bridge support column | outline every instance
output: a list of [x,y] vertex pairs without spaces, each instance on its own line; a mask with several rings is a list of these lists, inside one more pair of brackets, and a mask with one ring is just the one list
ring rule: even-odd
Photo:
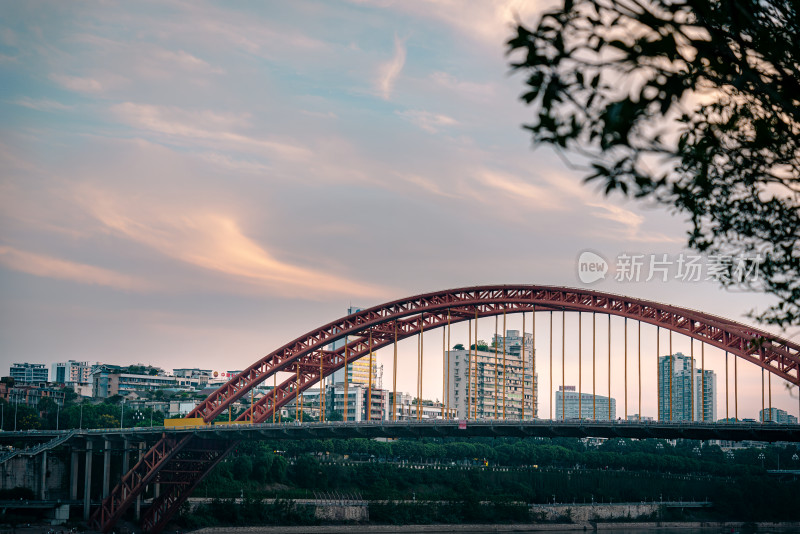
[[84,479],[84,491],[83,514],[84,521],[88,521],[90,517],[91,493],[91,479],[92,457],[92,449],[93,445],[92,442],[87,440],[86,445]]
[[46,500],[46,486],[47,464],[47,452],[46,450],[41,453],[42,458],[41,463],[41,468],[39,490],[39,500]]
[[111,452],[110,448],[112,443],[108,440],[104,440],[103,468],[102,491],[103,500],[108,497],[110,489],[110,474]]
[[79,454],[77,450],[73,449],[71,452],[70,469],[70,500],[78,500],[78,489],[79,467]]
[[121,477],[129,471],[129,454],[130,440],[126,437],[123,442],[122,468],[121,473]]
[[[142,491],[136,496],[135,507],[135,517],[138,522],[141,518],[141,509]],[[144,453],[144,442],[140,442],[138,445],[138,455],[137,462],[140,461]]]

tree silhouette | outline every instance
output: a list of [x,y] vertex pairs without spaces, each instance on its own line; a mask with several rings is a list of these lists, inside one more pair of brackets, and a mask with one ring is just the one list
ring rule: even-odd
[[[727,266],[721,284],[757,290],[776,296],[779,302],[763,312],[750,312],[758,320],[779,325],[800,324],[800,12],[796,0],[564,0],[559,8],[546,12],[532,30],[520,24],[508,45],[509,53],[523,53],[522,59],[511,63],[513,69],[525,72],[527,89],[521,98],[534,108],[534,120],[526,126],[536,144],[548,144],[585,168],[587,181],[600,181],[606,194],[614,192],[667,205],[690,218],[689,247],[720,259]],[[736,259],[763,257],[758,278],[740,276]]]

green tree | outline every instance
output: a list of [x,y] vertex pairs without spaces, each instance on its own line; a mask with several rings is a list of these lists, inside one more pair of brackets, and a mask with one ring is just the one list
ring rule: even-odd
[[586,162],[586,181],[600,180],[606,192],[656,201],[690,217],[692,227],[687,240],[691,248],[720,258],[763,255],[758,281],[741,276],[733,261],[721,284],[760,290],[776,296],[779,302],[757,316],[759,320],[780,325],[800,324],[800,61],[800,5],[794,0],[566,0],[557,8],[544,13],[533,30],[521,25],[509,43],[509,51],[523,54],[511,67],[526,73],[527,90],[521,98],[534,108],[534,120],[526,126],[535,141],[578,156],[569,159]]
[[40,413],[44,413],[49,415],[50,412],[54,412],[58,407],[56,402],[53,398],[49,397],[42,397],[38,403],[37,408]]
[[[489,351],[489,346],[487,342],[483,340],[478,340],[477,346],[477,350],[482,351]],[[476,346],[476,344],[471,344],[470,347],[471,350],[475,350]]]
[[16,418],[17,422],[16,426],[17,430],[36,430],[42,428],[42,421],[37,412],[33,408],[23,405],[19,405],[16,409]]

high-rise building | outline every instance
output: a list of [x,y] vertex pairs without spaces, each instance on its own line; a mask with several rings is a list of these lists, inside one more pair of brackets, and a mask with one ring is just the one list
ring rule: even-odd
[[14,379],[15,383],[25,384],[47,382],[48,380],[48,370],[45,364],[36,364],[24,362],[22,363],[13,363],[10,367],[9,376]]
[[[349,383],[369,384],[370,370],[369,356],[367,355],[347,364],[347,375]],[[372,377],[372,387],[377,388],[382,387],[382,382],[383,366],[377,363],[375,354],[373,354]],[[326,379],[326,383],[331,384],[344,383],[345,370],[341,369],[336,371]],[[345,339],[342,339],[328,345],[328,350],[336,350],[345,346]],[[348,315],[361,311],[361,308],[353,307],[349,307],[347,311]],[[355,341],[355,336],[348,336],[347,343],[351,343]]]
[[716,421],[716,374],[709,369],[704,372],[696,367],[696,363],[694,359],[681,353],[659,357],[659,376],[658,387],[659,409],[659,421],[702,421],[711,422]]
[[798,418],[788,413],[784,410],[773,407],[774,408],[767,408],[759,411],[759,421],[773,422],[783,424],[797,424]]
[[562,387],[561,385],[555,393],[555,420],[585,419],[604,420],[614,420],[616,417],[616,402],[614,398],[597,395],[593,395],[589,393],[578,393],[575,386],[570,385]]
[[[533,358],[532,337],[526,334],[524,368],[523,363],[522,340],[518,331],[508,330],[505,337],[506,353],[502,352],[504,336],[497,336],[493,341],[493,346],[485,350],[452,350],[448,352],[449,362],[448,375],[450,408],[456,417],[486,419],[494,418],[521,419],[524,411],[524,419],[536,418],[537,412],[538,383],[533,371]],[[471,414],[467,413],[467,402],[471,405]]]
[[[363,384],[349,384],[347,394],[347,421],[366,421],[368,408],[373,422],[387,419],[388,409],[389,392],[376,388],[370,388]],[[345,400],[343,382],[326,386],[322,399],[320,396],[320,388],[311,388],[305,391],[302,396],[302,406],[305,411],[315,417],[319,417],[320,410],[325,409],[326,420],[330,420],[331,416],[335,412],[344,417]],[[285,407],[289,415],[294,416],[296,408],[295,402],[291,401]],[[372,401],[368,402],[371,396]]]
[[73,360],[69,360],[66,362],[60,362],[52,364],[52,381],[57,383],[70,384],[85,384],[90,382],[91,367],[88,362],[81,362]]

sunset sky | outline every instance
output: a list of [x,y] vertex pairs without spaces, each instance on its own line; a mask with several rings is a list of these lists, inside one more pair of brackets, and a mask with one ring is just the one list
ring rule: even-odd
[[[575,263],[580,252],[592,249],[611,261],[623,253],[678,255],[684,251],[687,221],[660,207],[608,198],[581,182],[582,172],[545,147],[534,150],[522,125],[532,114],[519,100],[525,76],[510,74],[504,43],[512,36],[514,18],[535,22],[538,2],[430,0],[367,0],[346,2],[1,2],[0,34],[0,374],[13,362],[49,363],[66,360],[236,370],[299,335],[344,314],[349,305],[364,307],[426,291],[488,283],[526,283],[580,286]],[[748,323],[745,312],[771,304],[769,297],[720,289],[714,281],[618,282],[610,276],[590,287],[698,309]],[[740,403],[752,408],[743,416],[755,417],[760,401],[759,373],[741,366]],[[655,416],[654,340],[647,326],[644,412]],[[432,399],[441,397],[441,352],[432,352],[424,390]],[[797,415],[797,403],[775,379],[772,403]],[[405,391],[414,391],[413,368],[405,364],[399,380]],[[416,346],[411,341],[400,353],[416,365]],[[489,340],[495,321],[481,323],[481,338]],[[717,349],[707,350],[707,359],[722,362]],[[569,365],[567,383],[575,383],[575,364]],[[724,417],[724,401],[720,392],[717,415]],[[548,412],[547,398],[541,398],[540,417]],[[724,367],[716,367],[722,393]],[[384,382],[391,384],[388,354]],[[619,413],[622,394],[614,384]],[[781,334],[799,337],[797,328]]]

